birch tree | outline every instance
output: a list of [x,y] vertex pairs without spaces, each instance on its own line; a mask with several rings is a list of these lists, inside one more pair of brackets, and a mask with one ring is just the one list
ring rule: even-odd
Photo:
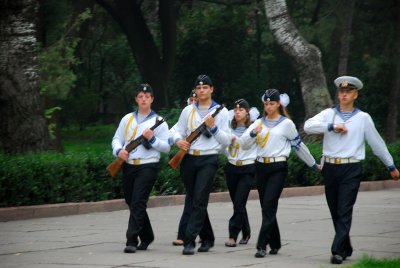
[[306,118],[312,116],[326,108],[332,106],[332,100],[328,91],[321,59],[321,53],[319,49],[305,40],[295,27],[290,17],[285,0],[264,0],[266,14],[270,29],[276,41],[290,58],[297,73],[301,87],[302,96],[304,101]]
[[39,91],[38,78],[36,67],[36,49],[37,43],[36,36],[36,23],[38,8],[38,1],[34,0],[16,0],[12,1],[0,1],[0,118],[0,143],[5,152],[11,153],[36,152],[50,149],[50,138],[44,115]]

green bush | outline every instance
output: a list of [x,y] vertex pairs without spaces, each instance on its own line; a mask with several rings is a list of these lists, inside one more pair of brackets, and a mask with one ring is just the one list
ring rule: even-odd
[[96,201],[118,198],[122,197],[120,179],[113,179],[109,177],[105,169],[106,165],[114,158],[109,154],[71,153],[41,153],[39,154],[33,154],[14,156],[7,156],[0,153],[0,160],[3,164],[0,168],[0,206],[38,205],[36,204],[92,201]]
[[[0,154],[0,202],[1,207],[55,203],[93,201],[109,200],[123,197],[120,172],[116,178],[111,178],[106,171],[106,166],[114,160],[111,151],[101,152],[93,151],[58,153],[42,153],[12,156]],[[161,159],[160,170],[152,195],[184,194],[184,189],[178,170],[171,169],[167,164],[169,159],[178,151],[174,146],[168,155],[163,154]],[[293,152],[288,161],[289,171],[286,186],[306,186],[323,184],[322,175],[307,166]],[[371,149],[367,146],[366,159],[362,162],[363,172],[363,180],[390,179],[390,175],[386,168],[377,157],[372,154]],[[226,162],[226,157],[220,155],[220,162],[213,188],[213,192],[226,191],[226,183],[223,168]],[[400,144],[389,145],[389,149],[396,163],[400,163]],[[308,148],[318,162],[322,151],[321,144],[310,144]]]

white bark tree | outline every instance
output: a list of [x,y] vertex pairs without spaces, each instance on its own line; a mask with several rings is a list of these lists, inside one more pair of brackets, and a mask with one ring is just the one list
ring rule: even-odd
[[297,73],[299,78],[305,109],[306,118],[312,116],[326,108],[332,106],[332,100],[327,87],[323,67],[321,61],[321,52],[317,47],[307,42],[301,35],[295,27],[290,17],[285,0],[264,0],[265,6],[266,14],[270,29],[276,41],[290,58]]
[[12,153],[36,152],[50,149],[50,138],[43,111],[39,92],[38,77],[36,70],[36,41],[36,23],[38,8],[38,1],[34,0],[21,0],[7,1],[1,0],[0,3],[0,143],[5,152]]

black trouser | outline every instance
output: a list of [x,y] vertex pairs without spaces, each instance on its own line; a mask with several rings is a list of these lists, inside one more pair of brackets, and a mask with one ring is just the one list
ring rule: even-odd
[[128,164],[124,164],[123,169],[123,187],[125,200],[128,205],[130,210],[130,214],[126,236],[127,240],[126,244],[137,246],[138,244],[138,236],[142,242],[151,243],[154,239],[154,234],[152,228],[146,209],[150,193],[155,182],[158,170],[158,163],[151,163],[136,166]]
[[215,175],[218,167],[218,155],[194,156],[190,155],[186,155],[182,161],[180,170],[182,179],[186,189],[186,193],[185,208],[187,205],[187,210],[190,215],[187,224],[184,241],[185,241],[185,245],[195,245],[195,240],[201,231],[204,236],[202,237],[202,241],[214,241],[215,239],[211,225],[211,222],[209,225],[209,219],[207,211],[209,196],[214,180]]
[[327,201],[331,215],[335,231],[335,235],[331,249],[332,254],[339,254],[343,256],[351,254],[353,250],[351,245],[350,236],[349,237],[352,220],[353,207],[356,201],[361,179],[361,164],[359,163],[342,164],[338,165],[327,163],[325,163],[322,172],[325,182],[325,192]]
[[225,167],[225,171],[227,183],[228,188],[231,200],[232,200],[234,213],[233,214],[229,221],[229,238],[236,240],[241,230],[243,238],[248,237],[251,233],[249,221],[247,213],[246,206],[250,190],[253,184],[253,180],[255,175],[255,165],[251,164],[243,166],[235,166],[228,162]]
[[[186,239],[185,238],[185,233],[187,228],[187,224],[188,222],[193,209],[191,204],[188,199],[186,194],[185,199],[184,209],[179,223],[177,239],[182,240]],[[212,227],[208,216],[207,214],[203,227],[200,232],[199,236],[201,240],[205,240],[203,239],[208,236],[210,237],[210,235],[206,235],[210,232],[212,240],[213,242],[214,238],[212,230]]]
[[259,194],[260,202],[262,210],[262,224],[261,226],[257,244],[257,248],[266,250],[266,246],[269,244],[272,249],[281,249],[281,241],[279,228],[276,217],[279,199],[288,173],[287,162],[283,162],[271,163],[267,164],[256,162],[256,167],[257,187]]

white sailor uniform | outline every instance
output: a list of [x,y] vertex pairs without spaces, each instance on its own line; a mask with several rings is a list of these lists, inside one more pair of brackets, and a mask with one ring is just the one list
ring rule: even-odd
[[225,172],[227,184],[231,200],[232,200],[234,212],[229,221],[229,237],[236,241],[239,233],[242,231],[242,236],[245,241],[251,235],[251,231],[247,212],[246,205],[249,193],[252,187],[255,176],[255,162],[257,151],[256,144],[253,144],[249,150],[243,150],[240,139],[247,127],[242,126],[231,130],[231,135],[235,137],[235,139],[225,151],[228,161],[225,167]]
[[[262,210],[262,223],[257,244],[257,249],[262,250],[266,250],[268,243],[272,249],[278,250],[281,246],[281,241],[279,229],[276,216],[279,198],[284,186],[288,171],[287,161],[292,147],[298,155],[309,167],[317,167],[316,162],[305,145],[300,138],[293,121],[282,115],[277,121],[268,120],[264,117],[255,121],[247,130],[243,135],[241,139],[244,149],[250,148],[253,144],[257,144],[256,172],[257,182],[257,188],[259,193]],[[262,126],[261,132],[256,135],[252,130],[258,126]]]
[[[351,245],[349,233],[351,227],[353,206],[355,204],[361,179],[361,166],[360,161],[365,159],[365,140],[370,146],[374,154],[378,156],[383,163],[391,170],[395,169],[393,159],[389,152],[383,140],[377,131],[369,114],[361,111],[356,108],[351,112],[343,113],[337,107],[324,110],[306,121],[304,127],[305,132],[311,134],[323,134],[323,156],[321,160],[323,165],[322,172],[325,183],[325,193],[335,229],[335,236],[332,244],[331,251],[333,255],[340,255],[344,259],[352,254],[353,249]],[[344,134],[334,132],[334,124],[345,124],[348,131]]]
[[[207,231],[203,232],[202,242],[213,244],[215,239],[208,216],[207,209],[209,196],[218,166],[218,155],[222,147],[228,146],[230,142],[228,119],[228,111],[224,107],[215,118],[215,128],[209,129],[208,138],[204,133],[190,145],[190,149],[182,161],[180,168],[181,176],[185,186],[186,190],[185,210],[191,213],[186,229],[185,236],[185,245],[190,245],[194,247],[196,238],[205,224],[209,227]],[[203,123],[203,120],[207,115],[212,114],[219,105],[212,100],[212,104],[203,116],[196,103],[186,106],[182,111],[175,129],[174,138],[175,143],[179,140],[185,138],[193,131]]]
[[[126,233],[127,240],[126,245],[138,247],[138,236],[142,243],[151,243],[154,239],[154,234],[152,228],[146,209],[150,193],[156,180],[157,174],[159,168],[158,164],[160,157],[160,152],[165,153],[169,152],[170,146],[168,142],[169,137],[168,124],[164,122],[154,130],[154,136],[147,144],[148,149],[141,145],[129,153],[128,161],[123,165],[123,187],[125,200],[130,209],[130,214],[127,232]],[[124,148],[133,140],[140,136],[145,129],[150,128],[155,125],[157,114],[152,111],[142,122],[138,122],[140,116],[135,112],[125,115],[120,122],[112,141],[113,154],[117,156],[120,150]]]

